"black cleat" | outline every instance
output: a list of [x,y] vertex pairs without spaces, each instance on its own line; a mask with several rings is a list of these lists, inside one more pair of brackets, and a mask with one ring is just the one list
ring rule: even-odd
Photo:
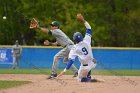
[[73,75],[73,78],[78,76],[78,72],[74,72],[76,73]]
[[46,78],[48,79],[52,79],[56,77],[57,77],[57,73],[55,73],[51,74],[51,75]]
[[87,76],[87,78],[91,79],[91,76]]

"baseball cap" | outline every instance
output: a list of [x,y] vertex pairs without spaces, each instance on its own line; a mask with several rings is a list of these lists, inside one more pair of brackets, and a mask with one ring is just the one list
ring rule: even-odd
[[54,21],[49,25],[56,26],[60,26],[60,23],[58,21]]

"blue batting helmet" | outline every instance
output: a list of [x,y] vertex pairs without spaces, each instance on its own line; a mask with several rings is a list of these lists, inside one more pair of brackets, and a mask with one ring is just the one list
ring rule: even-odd
[[76,32],[75,34],[74,32],[73,39],[76,43],[78,43],[83,40],[83,36],[82,35],[80,32]]

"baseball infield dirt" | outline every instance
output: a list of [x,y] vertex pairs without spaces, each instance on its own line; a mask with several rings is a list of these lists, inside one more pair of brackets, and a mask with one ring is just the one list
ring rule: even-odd
[[72,76],[70,75],[64,75],[61,79],[49,80],[46,79],[47,76],[45,75],[41,75],[23,74],[0,74],[0,80],[17,80],[32,81],[32,83],[12,88],[4,89],[2,89],[1,88],[0,93],[140,93],[140,76],[93,76],[98,79],[102,79],[106,81],[103,82],[96,82],[84,83],[78,82],[76,78],[72,78]]

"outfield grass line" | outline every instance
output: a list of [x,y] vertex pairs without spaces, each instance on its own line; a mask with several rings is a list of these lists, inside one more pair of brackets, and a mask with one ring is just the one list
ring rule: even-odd
[[[92,70],[92,74],[95,75],[105,75],[120,76],[140,76],[140,70]],[[51,74],[52,69],[0,69],[0,74],[42,74],[47,75]],[[70,70],[66,72],[66,74],[71,75],[73,75],[73,72]],[[58,73],[59,73],[64,69],[58,69]]]

